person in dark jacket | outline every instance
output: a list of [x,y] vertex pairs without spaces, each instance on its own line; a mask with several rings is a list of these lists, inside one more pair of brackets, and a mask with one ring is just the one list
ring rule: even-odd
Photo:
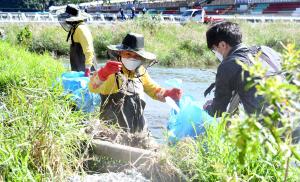
[[133,7],[135,6],[131,7],[131,19],[134,19],[136,15],[135,12],[135,7]]
[[235,94],[238,94],[241,103],[242,103],[246,113],[250,114],[255,113],[259,113],[262,108],[263,104],[262,105],[263,99],[261,96],[256,96],[256,88],[254,87],[246,88],[247,84],[247,79],[249,76],[249,72],[243,71],[242,67],[238,64],[238,60],[248,65],[252,64],[249,56],[250,50],[242,44],[242,34],[238,25],[238,24],[230,22],[220,22],[210,27],[206,33],[207,43],[208,48],[212,50],[221,63],[218,67],[216,76],[215,85],[215,92],[214,99],[208,101],[204,104],[203,109],[205,110],[212,116],[216,115],[218,117],[222,115],[222,113],[227,111],[227,107]]
[[121,20],[126,20],[125,13],[124,15],[124,10],[125,9],[121,8],[120,7],[119,12],[120,10]]
[[142,14],[145,15],[147,11],[148,10],[144,7],[142,10]]

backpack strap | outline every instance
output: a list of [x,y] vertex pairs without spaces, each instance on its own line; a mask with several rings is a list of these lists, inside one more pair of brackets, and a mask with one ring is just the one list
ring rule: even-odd
[[229,107],[227,111],[228,113],[233,114],[238,108],[238,106],[240,102],[240,98],[238,94],[239,93],[234,92],[229,104]]
[[73,29],[72,27],[68,34],[67,39],[67,43],[68,41],[71,36],[72,45],[74,42],[74,38],[73,37],[75,33],[75,31],[80,24],[76,24],[78,25],[73,26]]
[[[115,74],[115,79],[117,86],[117,87],[119,91],[123,89],[124,89],[124,85],[126,84],[127,80],[126,81],[125,77],[123,73],[125,73],[121,70],[120,72],[116,73]],[[120,78],[121,78],[123,83],[122,82],[122,86],[119,79]]]
[[205,97],[209,94],[210,94],[212,90],[215,86],[215,82],[212,82],[214,83],[210,83],[212,84],[206,89],[204,93],[204,97]]
[[116,74],[115,72],[115,79],[117,86],[118,90],[120,90],[120,85],[118,77],[119,77],[117,72]]

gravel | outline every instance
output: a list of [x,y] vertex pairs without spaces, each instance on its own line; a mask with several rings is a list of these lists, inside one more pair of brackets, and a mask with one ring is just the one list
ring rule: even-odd
[[83,177],[81,176],[76,176],[70,177],[68,181],[71,182],[113,182],[117,181],[118,182],[149,182],[151,181],[142,176],[143,175],[135,170],[128,170],[128,171],[117,173],[109,172],[111,173],[107,173],[88,175]]

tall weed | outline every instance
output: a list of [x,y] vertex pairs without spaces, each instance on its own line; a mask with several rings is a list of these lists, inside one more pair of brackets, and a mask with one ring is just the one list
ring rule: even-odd
[[40,55],[28,53],[23,49],[4,42],[0,42],[0,66],[1,70],[0,75],[1,95],[0,102],[1,104],[0,113],[0,174],[4,181],[43,181],[47,180],[62,181],[76,170],[78,170],[82,164],[80,151],[81,147],[81,141],[86,139],[85,135],[79,131],[83,128],[79,121],[84,120],[85,114],[78,112],[73,112],[69,102],[62,94],[62,89],[58,84],[54,84],[64,69],[62,65],[47,55]]

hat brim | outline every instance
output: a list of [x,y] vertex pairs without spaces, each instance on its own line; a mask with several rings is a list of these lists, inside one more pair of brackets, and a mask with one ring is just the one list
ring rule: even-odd
[[121,44],[119,45],[111,45],[107,46],[107,48],[113,51],[129,51],[134,52],[145,59],[150,60],[154,60],[156,59],[156,55],[152,53],[148,52],[143,49],[139,50],[129,49],[131,48],[126,48]]
[[63,13],[58,16],[59,21],[74,22],[87,20],[89,17],[90,16],[86,13],[81,13],[77,16],[73,16],[68,13]]
[[60,21],[65,21],[67,19],[71,17],[72,16],[68,13],[62,13],[57,16],[59,22]]

